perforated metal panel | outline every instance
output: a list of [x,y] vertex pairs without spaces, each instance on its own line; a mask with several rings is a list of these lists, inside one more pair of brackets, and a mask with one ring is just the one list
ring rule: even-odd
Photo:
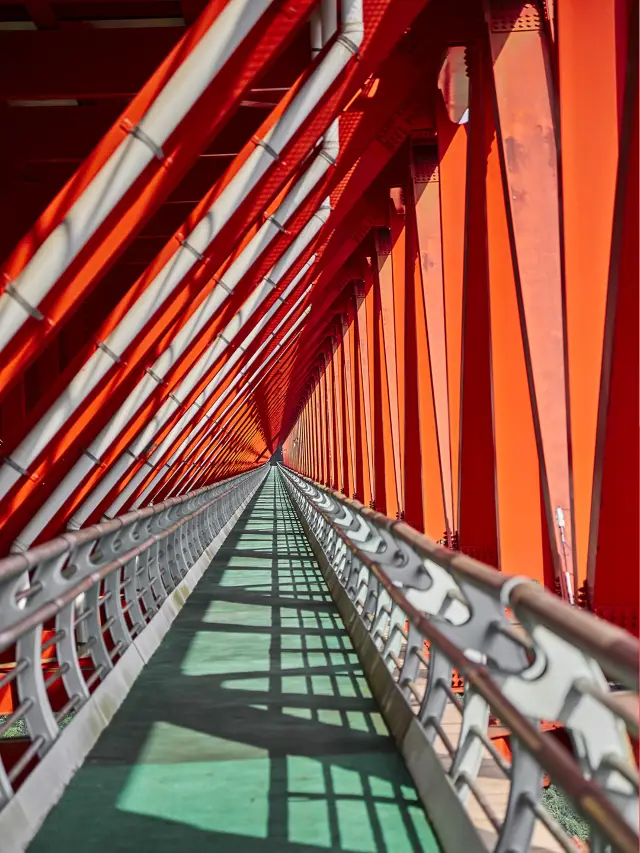
[[411,166],[412,177],[415,182],[424,184],[435,182],[439,182],[439,171],[436,150],[429,146],[414,145],[412,149]]
[[376,231],[376,247],[379,254],[386,255],[391,254],[392,247],[391,234],[390,230],[387,228],[378,228]]
[[543,25],[539,8],[535,3],[523,3],[516,0],[493,0],[490,7],[489,18],[490,29],[492,33],[524,31],[533,31],[540,30]]

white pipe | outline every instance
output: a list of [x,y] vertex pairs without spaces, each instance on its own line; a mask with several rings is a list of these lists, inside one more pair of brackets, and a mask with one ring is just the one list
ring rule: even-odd
[[[307,223],[270,271],[261,284],[250,296],[209,350],[205,352],[176,389],[165,401],[125,453],[127,460],[127,470],[142,455],[146,454],[155,436],[201,379],[215,363],[229,343],[269,294],[321,229],[329,216],[330,208],[327,200]],[[84,453],[93,466],[97,465],[121,431],[123,422],[127,423],[122,406]],[[94,489],[76,511],[68,526],[74,529],[80,528],[104,497],[104,489],[111,490],[120,480],[122,475],[116,476],[112,467],[103,476],[100,494]],[[189,410],[192,418],[201,406],[194,404]],[[52,506],[49,511],[52,515],[55,510]],[[50,504],[51,498],[45,505]]]
[[[135,460],[145,454],[154,437],[216,361],[254,314],[325,224],[330,212],[328,198],[321,208],[314,214],[258,287],[249,297],[238,312],[227,325],[212,347],[200,358],[174,392],[169,396],[128,450]],[[113,428],[109,429],[109,424],[103,431],[103,444],[92,446],[91,452],[100,459],[122,430],[120,424],[123,418],[112,418]],[[211,383],[182,417],[185,422],[181,428],[194,418],[214,389]],[[121,492],[105,513],[108,518],[114,517],[119,509],[132,492]],[[74,515],[74,524],[82,523],[100,502],[93,503],[90,496],[86,502],[92,504],[88,513],[84,514],[83,506]],[[283,303],[303,276],[302,269],[278,298]],[[236,360],[242,355],[239,347],[235,354]],[[262,328],[268,322],[262,317]],[[179,431],[175,425],[176,433],[172,438],[176,438]]]
[[[320,14],[322,22],[322,31],[325,45],[333,38],[337,31],[338,27],[338,4],[332,0],[323,0],[320,9]],[[362,21],[362,13],[360,9],[359,16]],[[345,27],[342,32],[346,32]]]
[[311,53],[312,59],[316,58],[323,48],[331,39],[335,34],[337,30],[337,4],[336,0],[323,0],[320,6],[313,14],[310,21],[311,45]]
[[154,158],[163,158],[162,146],[248,35],[271,4],[272,0],[230,0],[197,44],[168,81],[135,128],[119,145],[72,206],[63,220],[42,244],[6,292],[0,298],[0,352],[35,310],[88,241]]
[[315,59],[321,51],[323,46],[322,31],[322,21],[320,9],[316,9],[312,15],[310,21],[310,31],[311,53],[312,59]]
[[[133,508],[141,506],[165,472],[174,465],[186,446],[204,426],[208,426],[193,452],[197,449],[215,424],[210,423],[211,418],[226,398],[243,379],[250,366],[261,354],[277,334],[280,329],[311,291],[311,285],[303,293],[273,331],[247,362],[245,366],[232,381],[222,395],[187,434],[178,447],[134,503]],[[238,348],[231,358],[217,374],[202,395],[211,396],[247,348],[249,337],[255,338],[258,333],[282,307],[282,303],[276,303],[269,310],[244,341],[242,348]],[[149,458],[149,462],[155,467],[184,426],[185,413],[176,426]],[[271,354],[263,363],[260,369],[271,361]],[[305,273],[313,261],[300,271]],[[297,279],[302,277],[299,273]]]
[[[312,111],[362,40],[361,0],[348,0],[343,5],[343,42],[336,42],[264,140],[264,146],[257,147],[189,235],[188,239],[173,255],[145,289],[124,317],[91,356],[56,402],[11,455],[11,464],[4,464],[0,470],[0,499],[4,496],[28,469],[29,465],[50,442],[120,358],[129,345],[143,329],[149,319],[169,298],[187,273],[194,267],[225,224],[272,165],[308,114]],[[325,133],[326,141],[320,153],[330,163],[336,146],[334,138],[336,122]],[[216,288],[210,297],[212,306],[222,297],[226,281],[224,277],[222,288]],[[353,8],[360,6],[359,24],[355,23]],[[303,188],[296,185],[296,193],[289,203],[294,204]],[[317,158],[316,171],[322,166],[322,158]]]
[[[27,550],[36,538],[51,520],[55,513],[94,468],[96,463],[91,460],[84,454],[76,464],[60,483],[46,502],[33,516],[14,541],[10,549],[13,553]],[[125,456],[117,460],[111,471],[118,470],[120,477],[124,475],[126,468],[124,464]],[[91,494],[96,494],[102,484],[98,484],[95,491]]]
[[[192,341],[198,336],[260,256],[288,222],[335,161],[339,152],[339,130],[337,120],[331,124],[321,141],[318,153],[305,173],[296,183],[271,217],[267,220],[225,273],[223,279],[175,336],[170,344],[138,383],[125,404],[131,416],[155,390]],[[4,496],[21,476],[20,471],[26,470],[74,414],[105,373],[100,368],[114,363],[104,350],[98,349],[36,425],[9,457],[10,461],[0,468],[0,498]],[[139,313],[147,318],[149,308],[139,299],[128,314]],[[125,425],[121,418],[119,428]]]
[[[183,470],[171,489],[167,497],[173,496],[181,485],[186,481],[187,485],[197,477],[206,459],[202,457],[206,450],[202,445],[208,434],[219,425],[235,401],[231,401],[220,414],[207,433],[200,440],[189,456],[192,460],[191,465]],[[271,371],[275,365],[266,370],[265,369],[275,356],[280,354],[281,350],[286,347],[289,340],[310,313],[310,306],[301,315],[284,336],[281,341],[277,343],[268,357],[249,381],[246,388],[243,388],[241,393],[250,390],[254,391],[262,382]],[[219,436],[214,441],[214,448],[221,445],[220,439],[225,436]],[[287,317],[293,312],[301,300],[298,300],[295,306],[288,313]],[[283,318],[277,329],[283,325],[287,318]],[[216,407],[220,404],[222,398],[217,402]],[[185,460],[184,465],[188,464],[189,460]],[[273,335],[278,331],[274,330]]]

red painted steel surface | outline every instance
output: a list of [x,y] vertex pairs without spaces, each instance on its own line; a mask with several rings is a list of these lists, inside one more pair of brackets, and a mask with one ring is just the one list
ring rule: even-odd
[[[116,363],[0,501],[0,547],[6,552],[31,518],[42,508],[157,358],[218,286],[218,280],[310,164],[314,146],[335,118],[341,145],[335,162],[199,334],[191,340],[154,392],[125,419],[99,465],[78,480],[38,532],[39,540],[58,532],[103,482],[111,483],[86,520],[97,520],[129,486],[123,508],[204,485],[262,462],[283,443],[285,463],[508,573],[530,575],[576,603],[638,633],[638,251],[637,6],[630,0],[364,0],[364,39],[359,49],[285,149],[167,301],[157,307]],[[28,320],[0,360],[0,435],[5,462],[148,286],[313,72],[308,22],[315,0],[287,0],[273,6],[170,138],[170,169],[156,162],[146,170],[52,289],[41,309],[49,321]],[[3,119],[0,235],[5,286],[11,283],[117,145],[126,122],[135,123],[226,2],[146,0],[146,22],[103,24],[122,7],[90,1],[77,5],[56,3],[0,6],[0,97]],[[113,484],[108,476],[328,196],[332,209],[327,223],[154,436],[152,443]],[[219,384],[187,424],[175,426],[216,376]],[[313,262],[283,305],[280,296],[314,253]]]

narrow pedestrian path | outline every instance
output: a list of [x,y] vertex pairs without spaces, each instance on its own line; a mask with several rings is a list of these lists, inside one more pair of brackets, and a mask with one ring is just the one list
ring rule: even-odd
[[412,853],[439,849],[407,772],[371,696],[357,658],[278,474],[273,469],[229,536],[125,702],[29,848],[33,853],[106,853],[112,851],[167,853],[171,852],[280,853],[326,850],[368,853]]

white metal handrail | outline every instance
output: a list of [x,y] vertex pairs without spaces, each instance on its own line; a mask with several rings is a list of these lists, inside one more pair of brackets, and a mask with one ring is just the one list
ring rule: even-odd
[[[253,493],[269,470],[266,465],[199,490],[60,537],[26,551],[0,559],[0,655],[12,649],[14,665],[0,675],[0,691],[11,685],[17,698],[14,709],[0,724],[0,739],[16,724],[22,725],[29,742],[17,761],[7,770],[0,755],[0,816],[35,763],[43,760],[79,711],[95,691],[117,669],[130,649],[236,512]],[[60,681],[66,701],[62,707],[52,707],[54,691],[59,695]]]
[[[618,850],[633,853],[638,850],[638,771],[629,740],[638,738],[638,719],[628,704],[637,706],[638,672],[638,643],[631,635],[565,603],[526,578],[510,577],[465,556],[441,547],[403,522],[393,521],[282,466],[285,483],[322,555],[356,610],[398,690],[412,708],[429,743],[443,743],[448,754],[445,777],[466,809],[475,798],[494,831],[492,849],[501,853],[531,850],[536,824],[542,821],[559,849],[574,850],[573,843],[540,804],[544,772],[567,794],[591,826],[590,850]],[[508,781],[508,800],[504,815],[496,815],[477,784],[480,767],[488,754]],[[491,715],[510,731],[513,760],[510,764],[493,748],[487,735]],[[571,740],[573,752],[539,730],[542,719],[562,724]],[[458,742],[452,744],[442,723],[452,705],[460,716]],[[464,702],[452,692],[451,680],[454,668],[465,680]],[[607,676],[632,691],[624,703],[612,688]]]

